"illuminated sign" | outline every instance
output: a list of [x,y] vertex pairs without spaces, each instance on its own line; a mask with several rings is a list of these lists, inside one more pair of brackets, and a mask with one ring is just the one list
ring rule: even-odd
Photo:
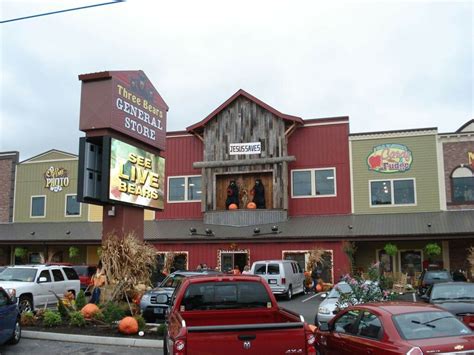
[[165,160],[161,157],[113,138],[112,137],[110,149],[110,170],[109,199],[114,201],[141,206],[154,209],[163,209],[164,193],[164,176]]
[[469,165],[474,168],[474,152],[468,152],[468,155]]
[[232,155],[247,154],[245,155],[256,154],[260,154],[261,152],[261,144],[260,142],[257,142],[253,143],[235,143],[229,144],[229,154]]
[[412,152],[405,145],[399,144],[383,144],[374,147],[372,153],[367,158],[367,162],[369,170],[381,173],[398,173],[410,170],[413,159]]
[[63,190],[63,188],[68,187],[70,183],[69,175],[67,170],[63,168],[59,168],[51,166],[52,167],[48,168],[44,174],[45,183],[44,187],[48,189],[53,192],[59,192]]

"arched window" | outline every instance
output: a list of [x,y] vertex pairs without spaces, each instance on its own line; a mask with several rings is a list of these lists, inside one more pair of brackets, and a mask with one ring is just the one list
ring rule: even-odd
[[460,166],[455,169],[451,174],[452,186],[452,202],[459,203],[474,203],[474,172],[468,167],[464,166]]

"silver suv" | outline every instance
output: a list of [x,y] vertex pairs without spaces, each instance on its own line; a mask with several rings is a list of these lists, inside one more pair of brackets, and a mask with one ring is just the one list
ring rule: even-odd
[[54,306],[58,303],[54,293],[61,297],[70,290],[76,296],[80,289],[80,281],[78,276],[72,267],[50,264],[36,264],[34,265],[22,265],[7,267],[0,275],[0,285],[11,294],[16,294],[19,304],[20,312],[31,311],[36,308]]

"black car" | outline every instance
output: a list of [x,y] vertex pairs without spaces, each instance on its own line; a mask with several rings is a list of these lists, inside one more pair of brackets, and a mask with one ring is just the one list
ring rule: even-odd
[[1,287],[0,288],[0,345],[7,343],[12,344],[16,344],[20,341],[21,335],[21,329],[20,314],[17,303],[17,300],[15,296],[12,296]]
[[457,316],[461,321],[464,315],[469,314],[474,314],[474,283],[462,282],[447,282],[445,283],[438,283],[433,285],[430,288],[422,298],[425,301],[438,306]]
[[418,289],[417,291],[420,296],[424,295],[429,288],[434,284],[454,281],[450,272],[446,270],[424,270],[420,276],[418,284]]
[[209,270],[203,271],[177,271],[172,273],[165,278],[158,287],[146,292],[141,298],[140,307],[142,315],[147,322],[155,322],[158,320],[164,320],[170,305],[169,302],[175,290],[181,283],[183,279],[187,277],[200,275],[219,274],[220,272]]

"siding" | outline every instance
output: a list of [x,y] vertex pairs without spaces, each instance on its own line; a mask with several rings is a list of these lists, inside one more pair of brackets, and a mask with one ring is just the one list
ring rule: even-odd
[[[289,216],[314,215],[347,214],[351,213],[349,148],[348,144],[349,124],[324,125],[298,128],[288,139],[288,154],[296,157],[296,161],[289,164],[289,180],[288,192],[290,197],[289,202]],[[336,188],[337,196],[331,197],[291,198],[292,170],[298,169],[327,168],[332,167],[336,168]]]
[[[390,213],[425,212],[440,211],[440,201],[438,181],[438,169],[436,145],[436,134],[431,135],[421,135],[417,136],[373,139],[361,140],[351,140],[352,148],[353,187],[354,201],[354,213],[360,214],[365,213],[377,214]],[[370,207],[369,180],[401,179],[414,178],[416,186],[416,205],[412,206],[394,206]],[[413,159],[410,170],[400,173],[395,173],[387,174],[370,171],[367,164],[367,158],[375,146],[382,144],[389,144],[392,143],[403,144],[411,150]]]

